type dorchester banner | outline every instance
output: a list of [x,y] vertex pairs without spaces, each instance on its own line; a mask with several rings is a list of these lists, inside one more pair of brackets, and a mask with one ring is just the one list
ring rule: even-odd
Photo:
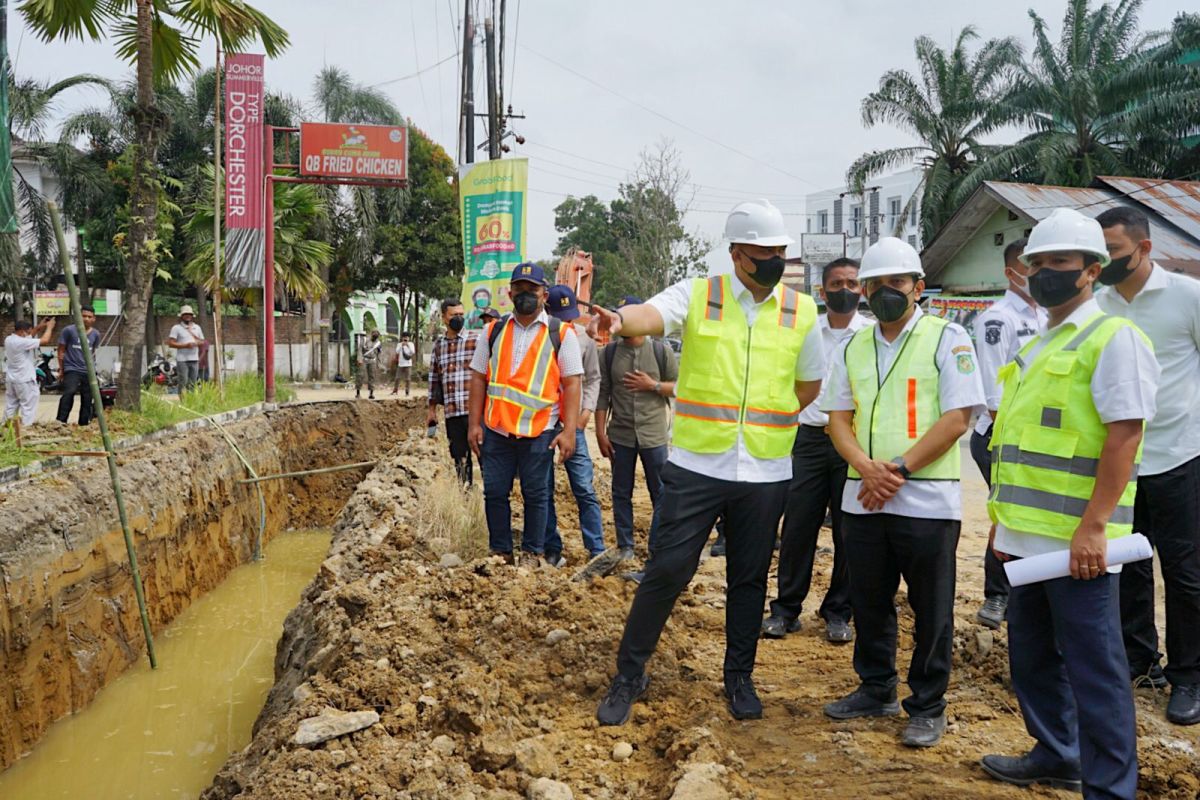
[[465,274],[462,298],[467,310],[467,328],[481,329],[481,309],[491,306],[503,314],[512,310],[507,288],[512,268],[524,260],[526,249],[526,200],[528,165],[527,159],[504,159],[460,166],[460,196],[463,231]]
[[225,256],[225,283],[228,288],[257,288],[262,286],[265,254],[264,207],[264,129],[262,116],[264,85],[264,55],[228,54],[225,63],[225,221],[226,225]]

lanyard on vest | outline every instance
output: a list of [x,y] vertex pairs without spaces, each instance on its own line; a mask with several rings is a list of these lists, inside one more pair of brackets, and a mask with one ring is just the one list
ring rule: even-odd
[[[914,323],[906,336],[899,351],[889,366],[887,373],[880,379],[879,366],[878,340],[875,335],[875,330],[871,331],[875,369],[877,382],[876,394],[872,404],[871,417],[868,428],[868,456],[874,459],[873,450],[873,441],[877,414],[884,384],[889,380],[896,367],[901,361],[909,344],[915,337],[917,327],[921,324],[924,315]],[[908,401],[910,410],[909,418],[913,416],[911,411],[916,401],[914,390],[910,389]]]

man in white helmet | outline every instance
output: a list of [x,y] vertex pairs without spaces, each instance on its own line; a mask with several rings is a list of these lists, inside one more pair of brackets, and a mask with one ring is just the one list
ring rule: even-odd
[[1110,259],[1100,223],[1072,209],[1058,209],[1035,226],[1021,260],[1030,268],[1029,285],[1033,298],[1049,311],[1047,332],[1026,344],[1000,374],[1003,391],[992,434],[992,488],[987,507],[994,523],[993,548],[1000,560],[1068,550],[1071,576],[1012,587],[1007,608],[1009,655],[1012,681],[1034,748],[1019,756],[989,755],[982,759],[983,770],[1003,782],[1025,786],[1036,783],[1083,791],[1084,797],[1134,799],[1137,786],[1136,721],[1120,618],[1119,568],[1106,564],[1107,539],[1131,534],[1144,425],[1155,414],[1159,366],[1146,336],[1127,319],[1106,315],[1092,296],[1093,285]]
[[676,600],[694,574],[708,536],[719,515],[724,515],[727,540],[726,652],[723,669],[726,699],[735,719],[759,719],[763,711],[751,679],[774,542],[791,476],[791,455],[800,411],[817,396],[824,373],[822,342],[813,299],[780,285],[787,245],[793,243],[778,209],[765,200],[742,202],[731,211],[724,230],[733,264],[733,274],[683,280],[643,303],[609,311],[597,308],[593,326],[627,337],[682,334],[683,346],[676,391],[671,453],[661,473],[660,517],[656,546],[630,610],[617,659],[618,673],[596,713],[602,725],[621,725],[629,718],[632,703],[644,694],[650,681],[644,672]]
[[945,695],[951,670],[957,545],[961,526],[960,458],[958,440],[967,431],[972,414],[984,411],[984,395],[970,338],[962,327],[922,312],[917,304],[924,289],[924,273],[917,251],[897,238],[883,238],[865,252],[858,278],[878,324],[856,332],[835,356],[822,408],[829,413],[832,443],[850,467],[842,498],[844,544],[849,561],[851,605],[857,630],[853,663],[862,685],[849,695],[823,708],[834,719],[898,715],[896,658],[897,630],[895,594],[902,576],[915,617],[914,651],[907,678],[912,693],[903,702],[910,719],[901,739],[907,746],[936,746],[945,730]]
[[189,305],[183,305],[180,309],[179,316],[180,322],[173,326],[169,332],[168,345],[176,350],[176,361],[179,378],[179,390],[181,394],[189,390],[198,379],[200,360],[200,347],[205,338],[199,326],[194,321],[194,309]]

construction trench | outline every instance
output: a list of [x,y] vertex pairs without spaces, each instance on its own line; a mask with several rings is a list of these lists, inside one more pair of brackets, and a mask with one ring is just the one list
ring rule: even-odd
[[[820,706],[855,686],[850,648],[827,643],[810,609],[802,631],[783,640],[761,642],[755,678],[766,707],[763,721],[733,722],[725,709],[720,684],[724,629],[724,560],[707,558],[678,604],[650,666],[651,689],[623,728],[598,728],[593,714],[611,676],[616,646],[635,586],[616,575],[577,583],[571,576],[584,559],[574,504],[560,469],[556,495],[569,567],[517,568],[486,557],[480,498],[458,494],[444,442],[423,437],[423,405],[361,402],[292,406],[229,427],[260,475],[378,459],[375,468],[265,482],[268,541],[286,529],[333,526],[332,541],[283,626],[262,711],[205,790],[174,791],[176,797],[231,798],[791,798],[795,797],[1012,798],[1075,796],[1042,788],[1024,790],[990,781],[976,765],[986,752],[1017,753],[1030,746],[1008,682],[1006,640],[972,621],[983,590],[980,558],[987,527],[977,510],[967,512],[960,544],[954,670],[948,695],[950,731],[940,747],[916,752],[898,744],[903,719],[828,721]],[[84,708],[145,652],[103,464],[88,464],[0,492],[0,565],[4,569],[5,601],[0,621],[0,768],[35,748],[53,721]],[[200,431],[122,454],[123,471],[155,633],[249,558],[258,521],[258,499],[235,455],[215,432]],[[1200,795],[1200,731],[1172,726],[1163,720],[1164,695],[1138,691],[1140,797],[1192,799]],[[822,549],[808,606],[814,609],[827,584],[831,553]],[[912,619],[901,591],[900,669],[911,654]],[[610,527],[608,463],[598,459],[596,485]],[[643,488],[635,498],[639,545],[644,544],[650,504]],[[966,509],[978,505],[983,492],[964,483]],[[151,797],[134,780],[122,794],[88,796]]]

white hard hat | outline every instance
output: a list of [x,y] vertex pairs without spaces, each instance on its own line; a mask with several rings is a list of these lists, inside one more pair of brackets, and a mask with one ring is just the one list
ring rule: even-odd
[[790,245],[795,242],[788,234],[781,211],[766,199],[741,202],[734,207],[727,218],[724,237],[731,243],[742,243],[769,247]]
[[925,275],[918,252],[905,241],[894,237],[883,237],[867,249],[862,259],[858,278],[860,282],[873,278],[897,275],[915,275],[923,279]]
[[1107,265],[1111,260],[1107,250],[1102,228],[1098,221],[1071,208],[1058,208],[1033,228],[1020,260],[1028,266],[1030,257],[1037,253],[1075,251],[1092,254],[1098,257],[1102,267]]
[[193,308],[189,305],[183,305],[178,312],[181,317],[186,314],[194,314]]

